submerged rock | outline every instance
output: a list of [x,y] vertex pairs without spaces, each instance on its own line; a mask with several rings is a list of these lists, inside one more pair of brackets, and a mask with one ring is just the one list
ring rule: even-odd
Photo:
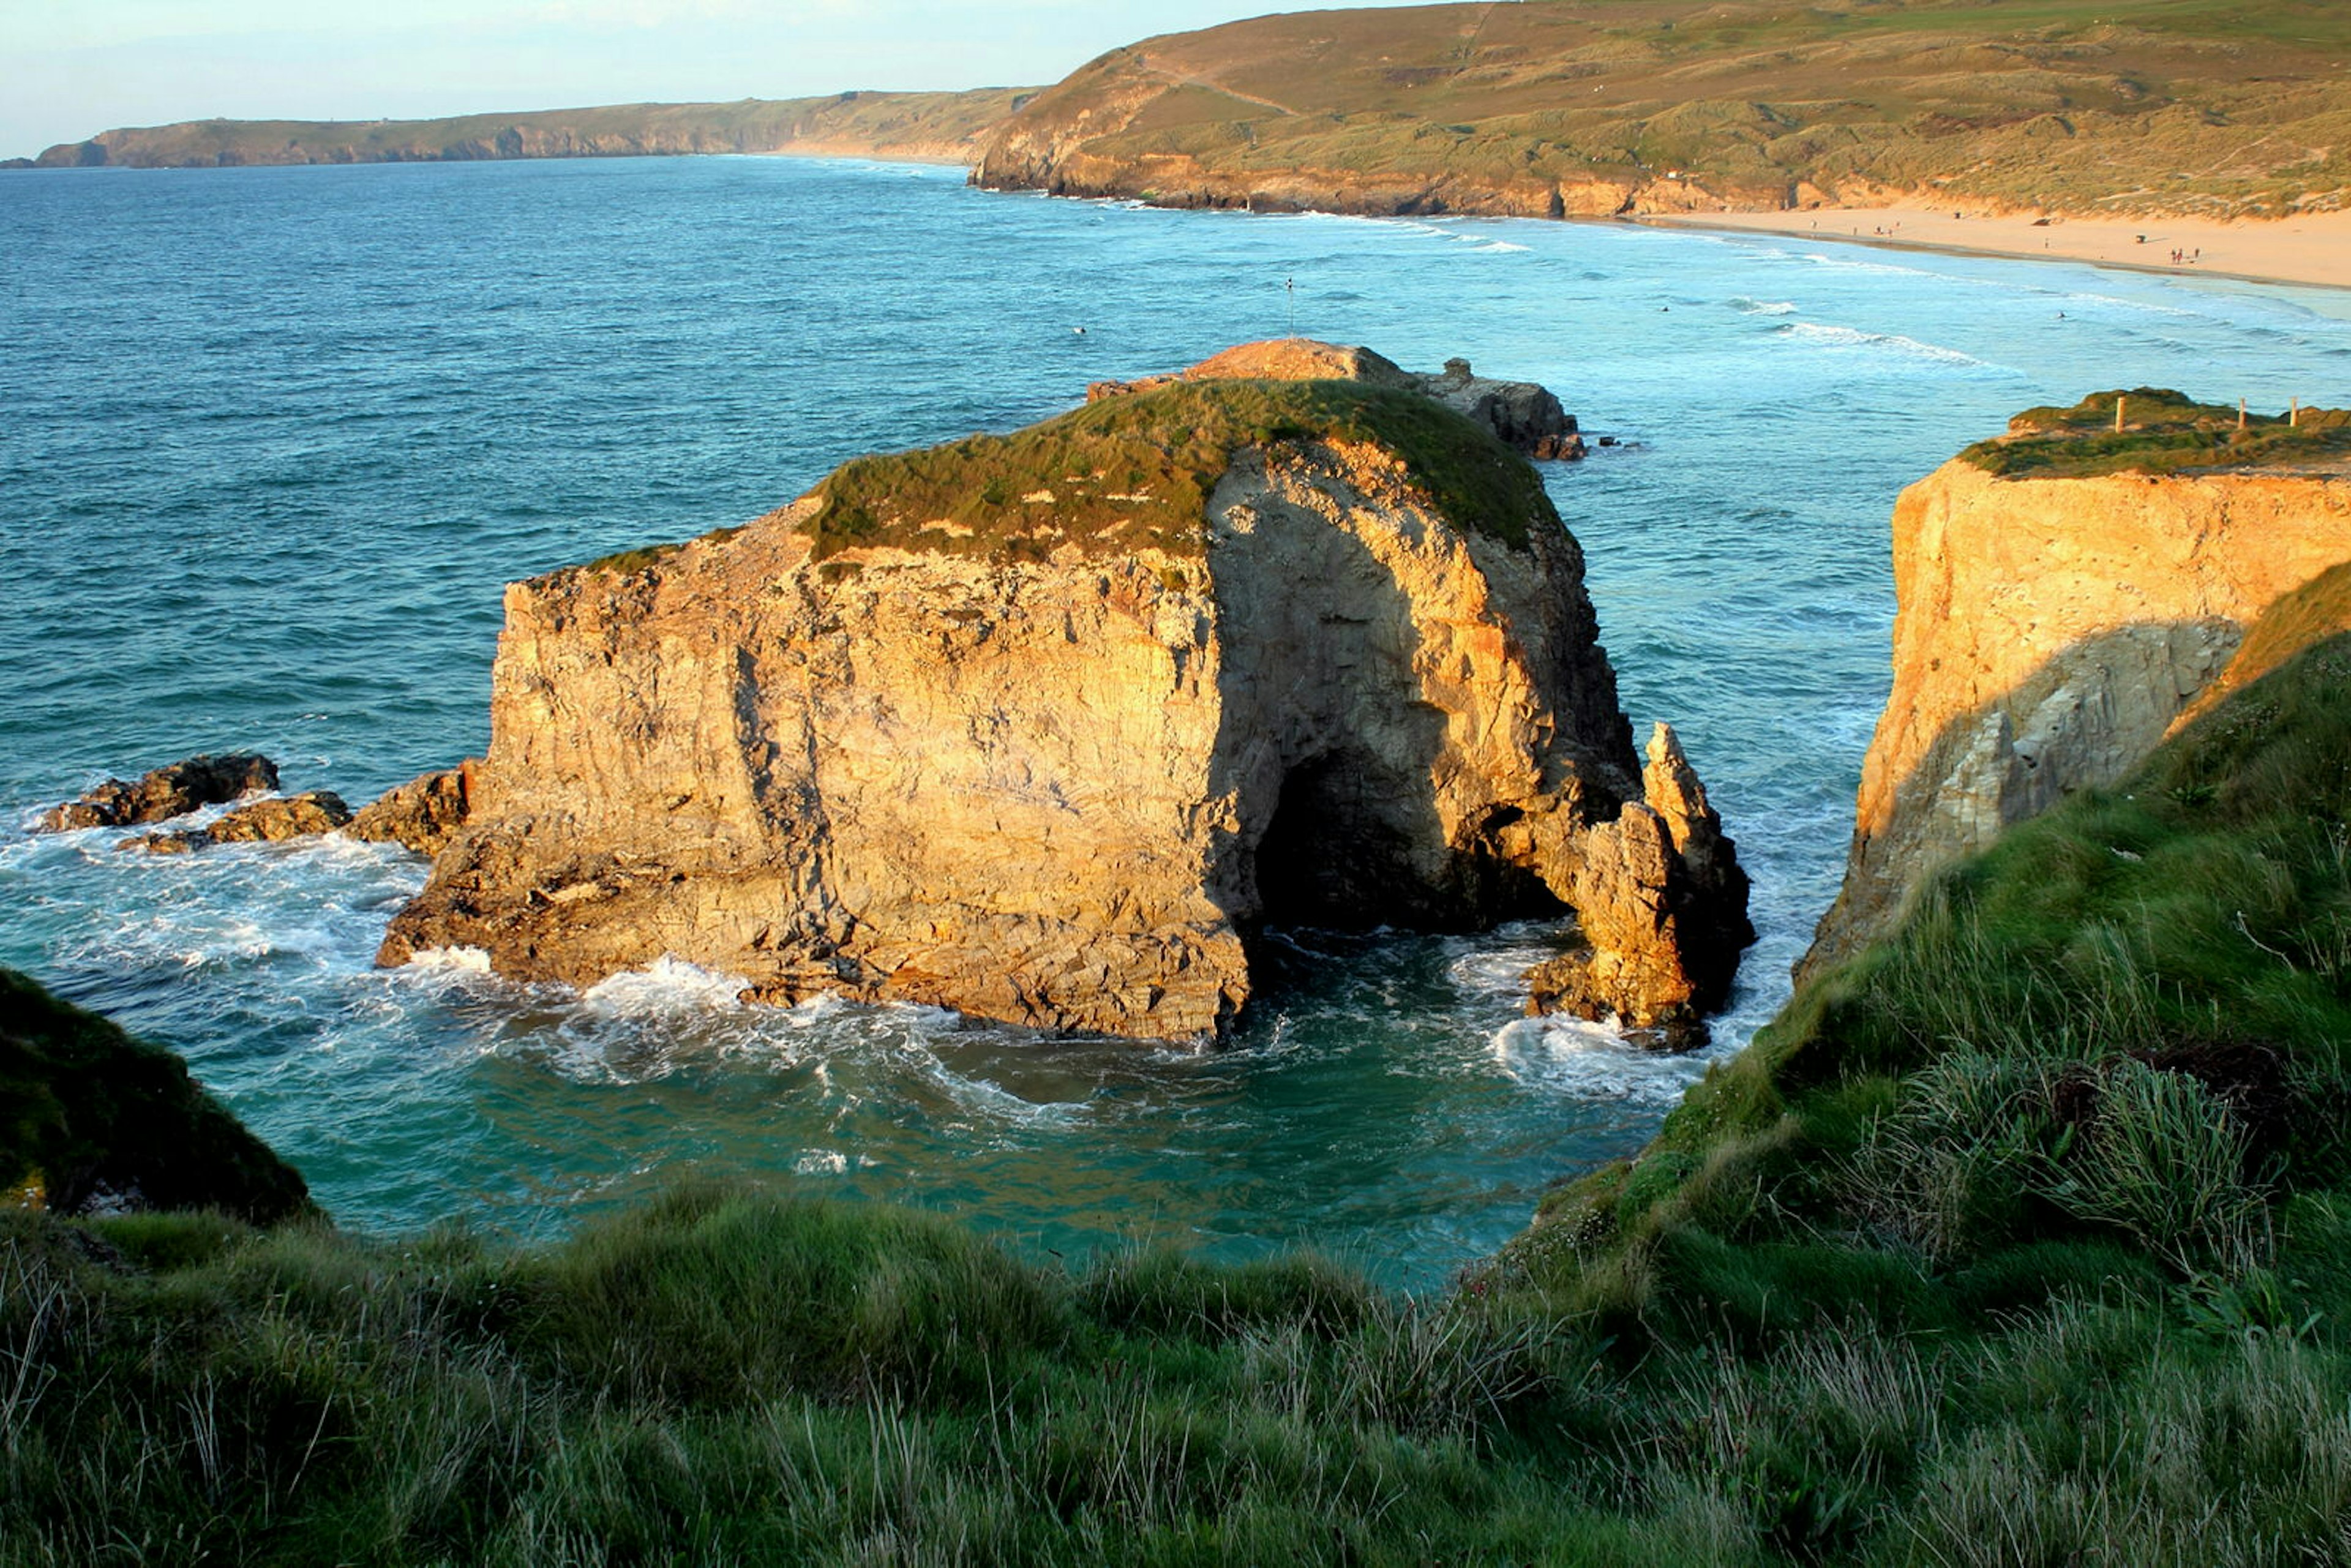
[[351,837],[376,841],[395,841],[427,856],[436,855],[468,819],[469,780],[476,764],[470,760],[457,768],[428,773],[395,788],[359,810],[344,829]]
[[339,795],[324,790],[256,801],[227,811],[207,827],[146,835],[124,841],[120,848],[138,848],[159,853],[183,853],[225,842],[275,841],[333,831],[351,821],[352,813]]
[[[739,529],[511,585],[493,681],[492,744],[466,794],[470,814],[382,945],[387,964],[431,948],[478,947],[499,973],[583,984],[671,955],[742,978],[750,996],[785,1003],[820,993],[930,1003],[1037,1027],[1185,1040],[1216,1036],[1250,997],[1249,937],[1263,922],[1459,929],[1589,904],[1597,975],[1574,1005],[1627,1017],[1698,1000],[1735,961],[1745,884],[1692,779],[1642,794],[1638,763],[1583,583],[1583,557],[1521,456],[1417,391],[1323,379],[1290,382],[1185,381],[1109,398],[1028,431],[848,465],[804,499]],[[1637,850],[1654,897],[1622,919],[1596,866]],[[1635,847],[1625,817],[1656,824]]]
[[114,827],[164,821],[256,790],[276,789],[279,781],[276,765],[259,754],[198,755],[152,770],[133,783],[112,778],[74,800],[52,808],[39,821],[38,831],[55,831],[98,827]]

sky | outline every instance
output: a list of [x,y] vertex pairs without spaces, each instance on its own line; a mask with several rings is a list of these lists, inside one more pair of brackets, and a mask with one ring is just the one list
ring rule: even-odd
[[794,97],[856,89],[943,89],[1050,83],[1103,50],[1144,37],[1295,6],[1270,0],[0,0],[0,157],[25,156],[106,130],[211,117],[319,119],[408,118],[636,101],[682,101]]

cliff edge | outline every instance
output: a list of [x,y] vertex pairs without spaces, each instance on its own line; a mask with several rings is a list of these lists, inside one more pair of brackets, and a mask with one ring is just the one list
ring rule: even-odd
[[[1453,928],[1610,901],[1609,941],[1636,944],[1557,1004],[1642,1025],[1681,1021],[1719,1002],[1734,962],[1700,951],[1745,922],[1710,913],[1735,890],[1717,871],[1689,876],[1669,824],[1693,821],[1678,799],[1652,810],[1583,581],[1583,559],[1526,461],[1489,431],[1420,392],[1324,377],[1181,380],[1097,402],[1025,431],[848,464],[799,501],[743,528],[512,585],[493,681],[492,746],[474,779],[469,819],[385,938],[384,962],[450,946],[484,949],[499,973],[583,983],[670,955],[742,977],[751,996],[785,1003],[820,993],[929,1003],[1041,1028],[1189,1040],[1216,1035],[1250,996],[1246,937],[1263,921]],[[1665,825],[1652,883],[1601,883],[1594,832],[1637,815]]]
[[2080,789],[2110,786],[2140,763],[2231,666],[2250,622],[2351,552],[2351,421],[2338,411],[2298,410],[2287,416],[2250,416],[2153,388],[2019,414],[2007,436],[1977,445],[1903,492],[1893,513],[1896,620],[1892,689],[1865,762],[1846,879],[1799,972],[1848,954],[1886,928],[1907,889],[1938,865],[1985,847],[2000,831]]

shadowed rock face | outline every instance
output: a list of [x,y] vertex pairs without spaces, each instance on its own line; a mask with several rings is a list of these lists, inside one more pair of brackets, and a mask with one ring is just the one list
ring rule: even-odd
[[1750,882],[1671,727],[1659,723],[1651,735],[1641,799],[1589,833],[1568,894],[1588,945],[1531,969],[1529,1013],[1614,1014],[1627,1027],[1679,1045],[1702,1041],[1705,1015],[1719,1008],[1729,994],[1740,954],[1757,936],[1747,917]]
[[[576,569],[511,587],[493,685],[492,746],[469,794],[471,816],[385,940],[387,963],[437,946],[481,947],[499,972],[585,983],[668,954],[741,977],[757,998],[787,1002],[821,992],[932,1003],[1039,1027],[1191,1040],[1217,1034],[1250,995],[1246,936],[1264,919],[1466,928],[1572,903],[1593,833],[1640,799],[1639,767],[1583,585],[1581,550],[1544,505],[1520,544],[1444,516],[1397,454],[1374,441],[1298,437],[1237,448],[1210,496],[1197,554],[1059,549],[1043,560],[873,546],[811,558],[811,500],[626,570]],[[1626,960],[1610,972],[1626,982],[1710,964],[1677,947],[1716,922],[1625,922],[1657,962]],[[1631,1015],[1641,998],[1598,986],[1579,1005]],[[1483,453],[1495,438],[1463,420],[1459,438]],[[1682,888],[1709,884],[1670,849]]]
[[2003,828],[2045,809],[2071,790],[2111,785],[2155,748],[2199,694],[2228,667],[2248,624],[2276,600],[2351,555],[2351,480],[2325,475],[2225,472],[2159,476],[2127,474],[2050,479],[1999,478],[1957,460],[1905,491],[1894,513],[1896,615],[1891,693],[1865,763],[1846,880],[1798,973],[1850,953],[1892,921],[1906,889],[1939,864],[1985,846]]

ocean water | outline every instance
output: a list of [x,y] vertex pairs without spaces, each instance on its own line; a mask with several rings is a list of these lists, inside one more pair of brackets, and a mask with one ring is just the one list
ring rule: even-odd
[[[1521,1227],[1544,1185],[1636,1148],[1685,1085],[1770,1016],[1841,868],[1859,764],[1886,684],[1889,508],[1899,488],[2024,406],[2147,383],[2274,408],[2351,392],[2351,307],[2330,292],[1593,225],[1176,213],[970,192],[950,169],[737,158],[168,172],[61,171],[0,176],[0,529],[11,581],[0,600],[0,958],[186,1052],[199,1075],[296,1164],[345,1224],[393,1232],[445,1221],[534,1237],[688,1174],[927,1206],[1060,1257],[1156,1238],[1230,1258],[1311,1244],[1399,1285],[1427,1286]],[[1675,722],[1756,877],[1760,941],[1708,1051],[1646,1053],[1600,1028],[1521,1020],[1516,976],[1553,936],[1539,925],[1472,937],[1286,936],[1280,973],[1230,1049],[1206,1053],[1040,1037],[916,1009],[738,1007],[723,980],[664,963],[575,995],[449,966],[384,972],[371,964],[383,924],[425,871],[403,851],[331,840],[162,859],[116,852],[111,833],[29,836],[39,807],[199,749],[260,748],[280,760],[288,789],[333,788],[352,800],[482,748],[501,583],[590,556],[748,519],[858,453],[1016,426],[1074,403],[1087,381],[1180,367],[1232,342],[1292,330],[1549,383],[1610,447],[1546,480],[1591,559],[1591,587],[1634,723]]]

